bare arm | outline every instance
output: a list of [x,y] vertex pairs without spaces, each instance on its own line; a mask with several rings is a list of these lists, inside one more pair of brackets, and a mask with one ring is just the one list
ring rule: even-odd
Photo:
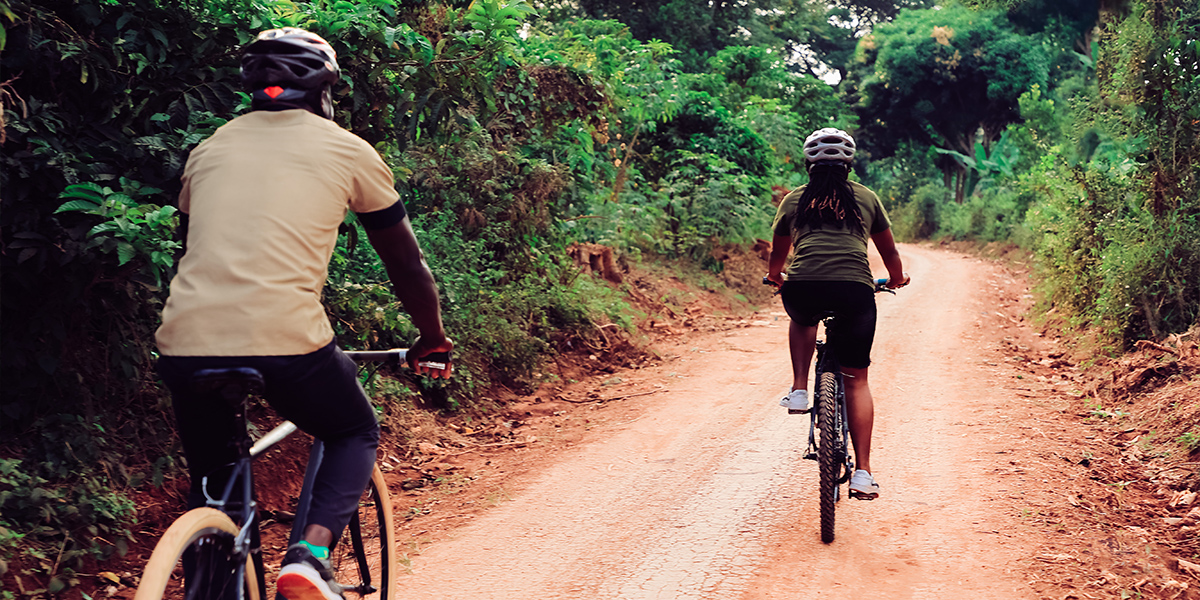
[[889,274],[888,289],[894,289],[908,284],[910,280],[909,276],[903,270],[902,262],[890,228],[870,236],[881,256]]
[[783,284],[783,276],[782,272],[786,265],[786,261],[791,249],[792,241],[790,236],[781,236],[777,235],[773,237],[771,251],[768,266],[768,273],[767,278],[778,286]]
[[402,303],[421,334],[409,350],[410,364],[418,373],[445,378],[450,377],[450,369],[443,371],[416,366],[416,360],[434,352],[449,352],[453,347],[453,342],[446,337],[441,317],[438,290],[432,274],[423,257],[409,219],[405,217],[399,223],[385,228],[367,230],[368,239],[383,261],[397,297]]

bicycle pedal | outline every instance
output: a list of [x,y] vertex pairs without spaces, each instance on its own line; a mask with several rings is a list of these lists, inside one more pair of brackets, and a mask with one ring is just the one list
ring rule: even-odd
[[789,408],[787,412],[789,413],[787,414],[807,414],[809,413],[809,409],[793,409]]
[[811,452],[804,455],[803,458],[809,460],[818,461],[818,454],[815,452]]

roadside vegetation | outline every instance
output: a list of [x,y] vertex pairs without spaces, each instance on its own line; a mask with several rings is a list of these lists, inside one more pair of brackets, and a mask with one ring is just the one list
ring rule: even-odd
[[[175,196],[188,151],[250,104],[238,83],[238,52],[260,29],[301,25],[327,38],[338,51],[343,81],[335,88],[336,122],[371,142],[389,162],[443,295],[446,325],[459,345],[457,378],[449,384],[396,380],[388,397],[446,412],[489,410],[475,399],[491,387],[528,388],[549,356],[570,355],[638,325],[628,286],[581,273],[569,250],[576,243],[611,248],[617,267],[668,261],[719,274],[726,248],[768,237],[774,198],[805,181],[800,150],[805,135],[819,127],[847,128],[861,142],[856,177],[880,193],[901,241],[952,239],[1015,246],[1032,257],[1042,324],[1068,331],[1092,354],[1116,357],[1143,341],[1179,340],[1198,331],[1200,300],[1200,6],[1183,0],[711,1],[704,10],[682,0],[271,1],[267,0],[0,0],[0,145],[0,300],[3,312],[0,374],[0,598],[58,593],[79,585],[83,567],[125,552],[137,514],[131,494],[180,475],[169,402],[155,376],[153,335],[177,255]],[[415,335],[362,231],[350,215],[331,265],[324,298],[341,345],[355,348],[404,347]],[[1200,453],[1194,410],[1176,429],[1185,456]],[[12,567],[37,588],[9,586]]]

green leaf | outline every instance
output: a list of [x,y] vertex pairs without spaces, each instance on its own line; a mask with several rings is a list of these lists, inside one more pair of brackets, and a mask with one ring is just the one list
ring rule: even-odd
[[101,208],[99,203],[89,200],[72,200],[64,203],[57,208],[54,212],[56,214],[71,211],[97,212]]
[[92,182],[68,185],[59,195],[60,198],[78,198],[93,199],[98,202],[102,201],[104,196],[112,191]]
[[119,203],[128,206],[137,206],[138,203],[129,196],[122,193],[115,193],[108,196],[107,200],[112,204]]
[[66,589],[67,585],[63,580],[56,576],[52,578],[47,586],[46,591],[51,594],[55,594],[61,592]]
[[421,55],[425,64],[427,65],[431,63],[434,57],[433,47],[429,39],[424,36],[419,36],[416,41],[421,50]]
[[166,205],[146,214],[146,221],[149,223],[160,224],[168,219],[176,213],[177,210],[174,206]]
[[127,242],[122,241],[117,244],[118,265],[123,266],[136,256],[137,252],[134,246]]
[[101,223],[93,227],[88,233],[88,237],[95,237],[118,230],[118,225],[111,221],[107,222]]
[[150,29],[149,32],[151,35],[153,37],[161,43],[164,48],[168,48],[172,46],[169,43],[167,38],[163,32],[157,29]]

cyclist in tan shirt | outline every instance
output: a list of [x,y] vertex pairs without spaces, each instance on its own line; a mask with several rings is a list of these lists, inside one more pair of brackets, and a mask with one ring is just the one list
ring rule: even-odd
[[453,349],[442,325],[437,287],[422,255],[389,167],[367,142],[333,123],[331,86],[340,76],[333,48],[319,36],[300,29],[287,28],[262,32],[242,56],[242,79],[252,96],[252,111],[228,122],[190,153],[179,198],[185,246],[156,337],[160,352],[159,371],[170,391],[192,482],[190,505],[203,506],[202,481],[236,459],[228,441],[236,434],[231,408],[199,396],[190,387],[191,374],[203,368],[250,367],[263,373],[266,397],[279,414],[325,443],[325,456],[319,470],[302,542],[287,550],[276,586],[287,600],[337,600],[342,594],[329,572],[328,549],[347,524],[373,469],[379,433],[375,412],[358,382],[355,364],[339,350],[320,298],[329,263],[346,211],[354,211],[384,263],[396,293],[421,334],[407,356],[417,373],[448,378],[451,369],[433,370],[415,364],[423,356]]

